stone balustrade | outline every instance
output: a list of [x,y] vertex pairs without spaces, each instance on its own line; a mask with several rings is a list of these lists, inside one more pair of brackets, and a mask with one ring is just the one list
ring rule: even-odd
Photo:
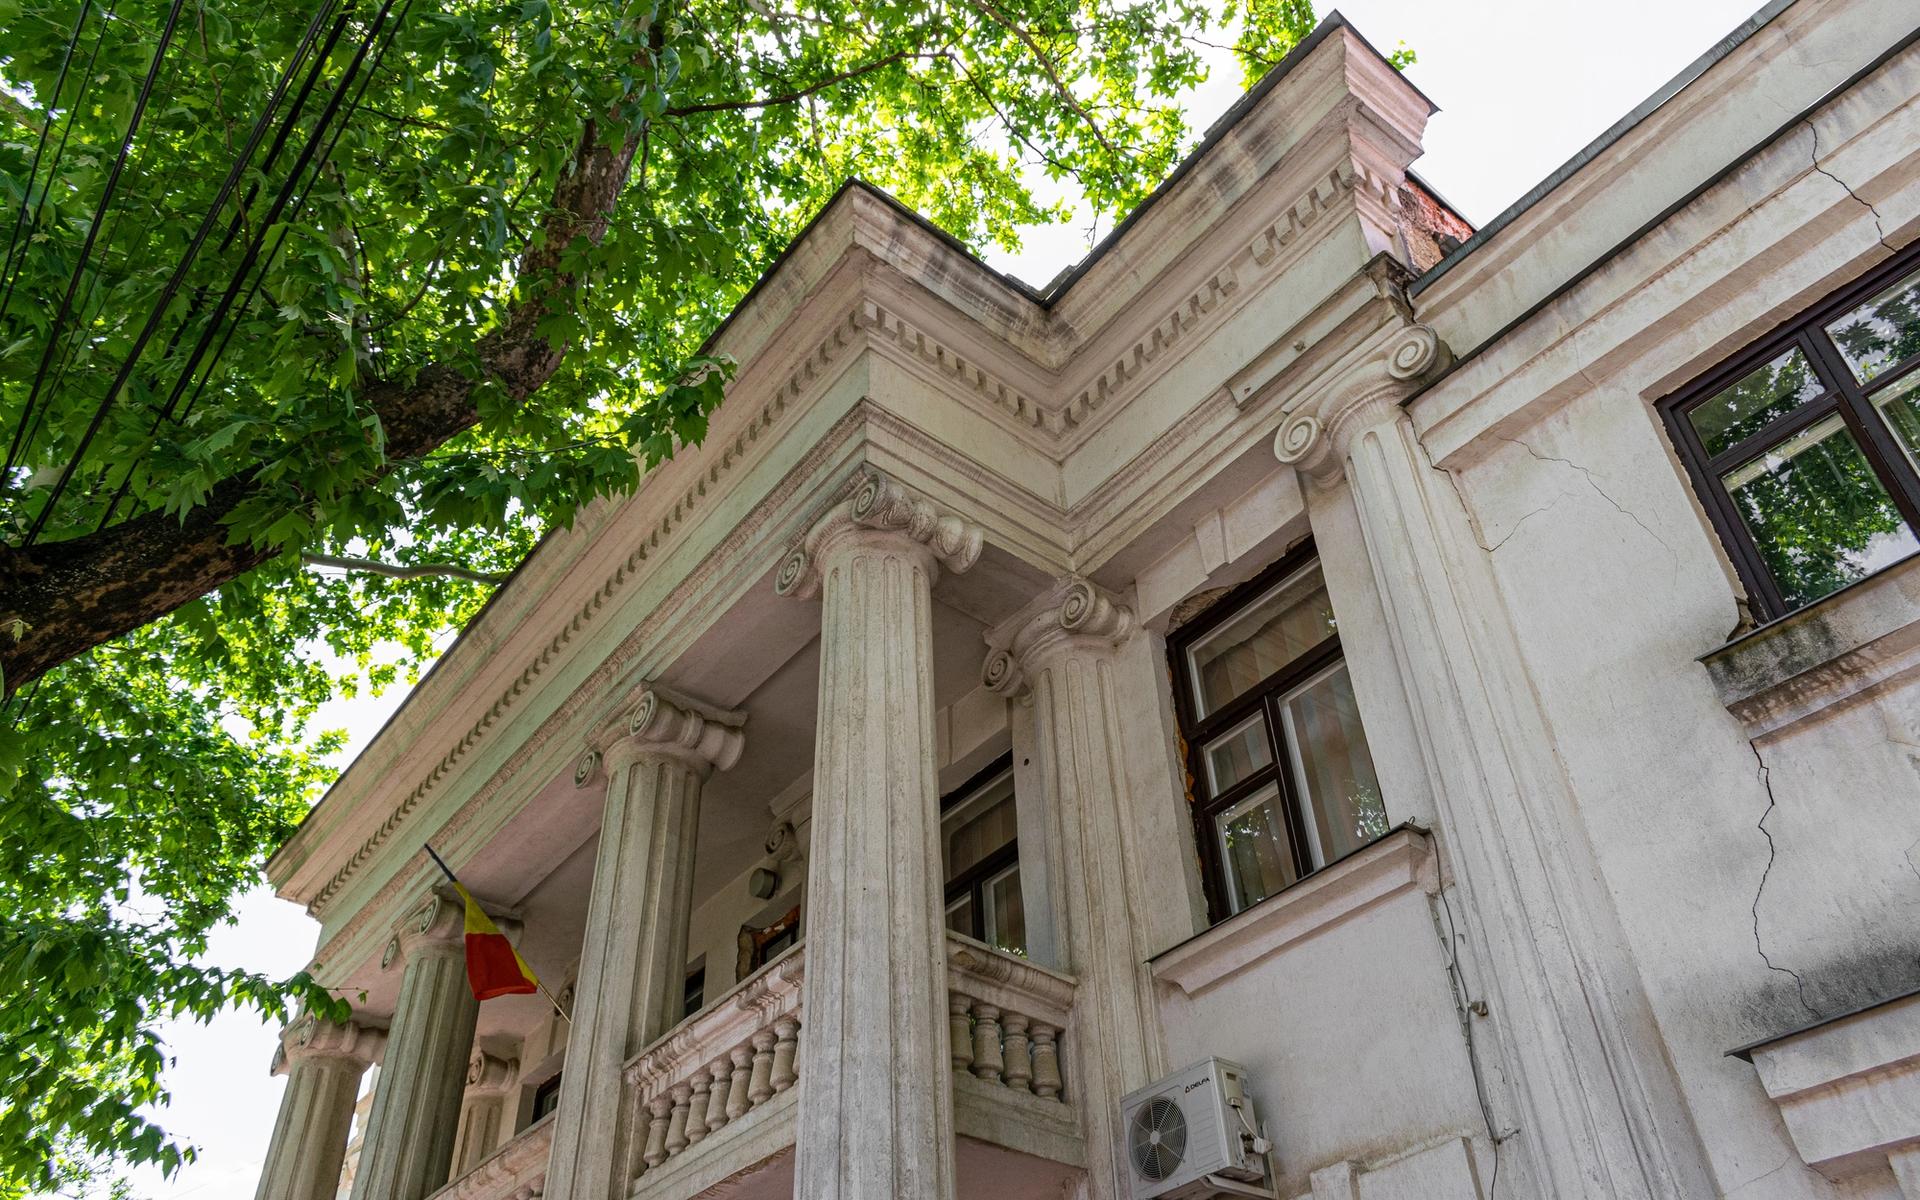
[[683,1155],[793,1087],[798,1080],[804,945],[795,947],[730,990],[708,1007],[635,1056],[625,1067],[625,1078],[635,1107],[634,1136],[627,1163],[630,1178],[637,1179]]
[[1064,1102],[1069,1098],[1061,1067],[1061,1041],[1068,1028],[1075,987],[1074,979],[949,931],[947,942],[948,981],[953,1070],[987,1083],[1047,1100]]
[[543,1194],[552,1142],[554,1121],[550,1114],[526,1129],[481,1161],[470,1170],[434,1193],[430,1200],[530,1200]]

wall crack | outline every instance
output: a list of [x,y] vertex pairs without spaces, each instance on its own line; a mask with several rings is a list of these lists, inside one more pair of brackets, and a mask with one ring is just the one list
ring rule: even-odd
[[1757,740],[1750,740],[1749,744],[1758,765],[1759,779],[1766,793],[1767,805],[1755,826],[1768,841],[1768,856],[1751,907],[1753,935],[1756,951],[1769,971],[1785,974],[1793,979],[1799,1003],[1810,1014],[1817,1017],[1819,1013],[1807,999],[1804,979],[1798,972],[1773,962],[1764,947],[1761,933],[1759,909],[1766,885],[1777,859],[1777,844],[1770,830],[1766,829],[1766,822],[1778,805],[1770,779],[1771,769],[1762,756]]
[[1672,547],[1636,514],[1624,507],[1598,483],[1590,469],[1565,458],[1542,454],[1528,443],[1518,438],[1502,436],[1501,440],[1517,445],[1539,462],[1560,464],[1579,474],[1593,491],[1618,513],[1631,521],[1666,552],[1675,571],[1678,567],[1678,559]]
[[1819,131],[1810,118],[1803,122],[1812,136],[1811,165],[1814,171],[1826,177],[1842,188],[1850,197],[1864,208],[1871,217],[1875,226],[1877,239],[1889,252],[1897,252],[1898,248],[1888,240],[1882,216],[1874,205],[1856,192],[1851,185],[1828,169],[1820,162]]

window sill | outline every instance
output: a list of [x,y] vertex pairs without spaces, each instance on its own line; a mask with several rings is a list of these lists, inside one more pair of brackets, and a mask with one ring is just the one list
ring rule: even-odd
[[1753,1064],[1768,1095],[1779,1110],[1797,1151],[1807,1164],[1833,1180],[1892,1164],[1903,1180],[1920,1178],[1920,994],[1910,994],[1730,1053]]
[[1382,838],[1150,960],[1155,979],[1195,996],[1261,961],[1320,934],[1400,893],[1418,890],[1429,895],[1439,890],[1438,868],[1432,838],[1426,830],[1411,824],[1398,827]]
[[1724,703],[1755,738],[1779,733],[1920,668],[1920,556],[1910,557],[1793,613],[1758,628],[1700,658]]

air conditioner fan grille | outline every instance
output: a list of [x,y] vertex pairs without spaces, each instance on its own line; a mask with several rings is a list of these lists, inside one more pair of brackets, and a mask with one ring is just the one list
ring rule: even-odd
[[1186,1120],[1179,1106],[1167,1096],[1156,1096],[1136,1110],[1128,1135],[1130,1159],[1137,1174],[1146,1180],[1156,1182],[1166,1179],[1176,1171],[1183,1160],[1187,1136]]

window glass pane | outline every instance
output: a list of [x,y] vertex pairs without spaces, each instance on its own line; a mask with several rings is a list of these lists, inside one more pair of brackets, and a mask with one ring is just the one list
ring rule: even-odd
[[987,880],[983,889],[986,910],[985,941],[995,948],[1024,957],[1026,952],[1024,913],[1018,865],[1014,864]]
[[1320,867],[1387,833],[1388,821],[1347,668],[1342,664],[1316,678],[1286,700],[1283,711],[1296,777],[1309,805],[1308,827],[1314,836],[1311,860]]
[[1007,772],[985,785],[974,795],[956,805],[943,819],[943,854],[945,861],[945,880],[950,882],[1014,840],[1017,835],[1017,821],[1011,772]]
[[1874,396],[1874,403],[1895,433],[1910,462],[1916,470],[1920,470],[1920,372],[1916,372]]
[[975,936],[975,919],[973,898],[971,893],[963,893],[946,907],[946,928],[969,937]]
[[1262,712],[1256,712],[1208,745],[1205,755],[1211,793],[1218,795],[1273,761]]
[[1725,451],[1806,402],[1821,396],[1825,388],[1800,350],[1791,350],[1751,373],[1730,388],[1692,408],[1687,414],[1709,456]]
[[1807,604],[1913,552],[1917,543],[1839,416],[1820,422],[1723,477],[1723,482],[1787,603],[1793,607]]
[[1268,785],[1215,818],[1225,869],[1226,898],[1235,913],[1282,889],[1297,878],[1283,809],[1276,786]]
[[1335,617],[1317,563],[1293,575],[1248,607],[1246,611],[1197,641],[1188,651],[1190,669],[1194,679],[1196,710],[1202,716],[1212,712],[1336,633]]
[[1861,383],[1868,383],[1882,370],[1920,353],[1920,276],[1915,274],[1825,327]]

